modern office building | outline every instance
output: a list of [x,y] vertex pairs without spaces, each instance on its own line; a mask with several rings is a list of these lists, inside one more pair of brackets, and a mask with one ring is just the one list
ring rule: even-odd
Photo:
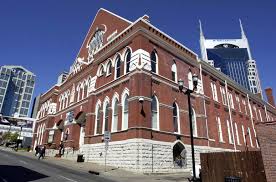
[[276,112],[275,107],[258,97],[206,62],[199,59],[197,54],[151,24],[147,15],[143,16],[132,22],[104,9],[100,9],[97,14],[73,62],[67,77],[61,84],[57,84],[41,95],[34,134],[33,146],[47,144],[49,155],[54,155],[58,154],[59,145],[62,140],[65,147],[64,158],[77,159],[77,154],[83,154],[86,161],[105,164],[104,155],[106,147],[103,141],[104,133],[111,132],[111,139],[108,145],[107,165],[115,166],[137,172],[182,172],[191,167],[190,127],[187,95],[179,91],[178,80],[183,79],[185,90],[193,84],[192,74],[199,75],[198,87],[191,97],[193,134],[194,136],[196,163],[200,163],[199,153],[216,151],[255,150],[259,149],[254,123],[272,120],[276,119]]
[[36,118],[38,110],[39,104],[40,99],[41,95],[39,95],[34,98],[32,108],[31,113],[30,117],[31,115],[31,118]]
[[241,35],[241,39],[205,39],[202,29],[201,22],[200,23],[200,39],[201,55],[203,60],[209,62],[213,66],[219,70],[250,91],[255,94],[260,93],[261,95],[262,91],[258,74],[256,62],[252,58],[249,46],[248,40],[244,31],[240,20]]
[[5,116],[27,116],[29,111],[30,106],[35,84],[35,75],[31,72],[21,66],[1,66],[0,69],[0,113],[1,113]]

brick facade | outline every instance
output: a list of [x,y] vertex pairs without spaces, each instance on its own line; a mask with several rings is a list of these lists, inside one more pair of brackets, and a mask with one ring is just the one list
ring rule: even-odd
[[276,172],[275,174],[276,166],[276,142],[276,138],[275,134],[276,130],[276,122],[274,121],[275,122],[258,123],[256,127],[257,128],[258,140],[260,144],[263,161],[264,163],[265,171],[267,179],[268,182],[272,182],[276,181]]
[[[176,141],[181,141],[185,148],[189,148],[190,142],[187,96],[180,92],[176,80],[172,80],[172,65],[176,63],[176,78],[184,80],[186,90],[188,87],[189,73],[198,74],[200,81],[197,92],[193,93],[191,97],[191,102],[194,113],[194,124],[196,129],[195,145],[199,147],[207,147],[209,150],[198,150],[198,152],[210,151],[210,149],[219,150],[244,150],[246,146],[252,149],[258,149],[256,141],[254,123],[258,121],[265,121],[268,117],[272,119],[276,117],[275,109],[241,87],[224,75],[206,63],[198,59],[197,55],[156,28],[147,21],[147,15],[132,23],[104,9],[100,9],[97,14],[90,28],[78,55],[82,61],[74,61],[73,68],[65,82],[52,88],[41,97],[39,114],[34,136],[33,145],[46,144],[51,148],[56,149],[62,139],[66,148],[70,148],[79,152],[93,152],[93,146],[103,145],[102,140],[105,120],[108,122],[107,129],[111,131],[114,118],[118,117],[117,130],[111,134],[112,142],[123,142],[132,139],[143,139],[155,142],[168,142],[171,147],[166,147],[168,153],[172,153]],[[91,60],[88,55],[88,50],[87,46],[98,29],[104,29],[103,44],[97,51]],[[157,100],[157,129],[152,129],[152,102],[154,96]],[[233,105],[231,109],[229,99],[223,105],[220,87],[226,88],[228,98],[231,92],[233,100]],[[175,123],[173,123],[173,102],[178,106],[178,113],[177,117],[179,132],[174,132]],[[124,99],[128,95],[127,128],[123,128],[125,118]],[[156,58],[156,73],[152,73],[152,66],[151,55],[154,51]],[[218,118],[220,118],[223,141],[219,141]],[[214,101],[211,81],[216,87],[218,99]],[[117,60],[120,56],[120,76],[116,79]],[[126,60],[128,49],[131,53],[131,56],[128,73]],[[73,112],[74,122],[68,122],[66,116],[69,112]],[[114,103],[116,97],[118,101],[118,115],[114,115]],[[48,145],[49,131],[54,130],[54,139]],[[84,113],[86,118],[84,123],[79,123],[79,117]],[[112,64],[111,74],[107,74],[107,68],[110,60]],[[106,39],[116,31],[116,37],[109,41]],[[104,108],[108,102],[108,117]],[[143,103],[138,102],[141,98],[145,99]],[[239,105],[236,101],[237,96],[240,101]],[[95,131],[101,125],[100,132]],[[142,170],[143,166],[135,166]],[[256,107],[256,112],[251,108]],[[231,137],[233,142],[228,142]],[[171,169],[174,164],[171,162]]]

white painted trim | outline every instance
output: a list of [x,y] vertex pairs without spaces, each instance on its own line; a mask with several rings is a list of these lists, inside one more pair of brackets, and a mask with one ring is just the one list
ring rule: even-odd
[[[115,100],[117,99],[119,105],[119,96],[117,92],[115,92],[112,99],[112,117],[111,128],[111,132],[117,132],[118,130],[119,117],[118,116],[117,124],[117,128],[114,128],[114,118],[115,104]],[[118,113],[119,115],[119,111],[118,109]]]
[[[94,135],[98,135],[97,130],[97,126],[99,123],[97,121],[98,114],[100,114],[101,102],[99,99],[98,100],[95,106],[95,122]],[[100,119],[99,122],[101,122]],[[100,112],[97,112],[98,111]]]
[[[105,126],[106,122],[105,124],[106,111],[106,105],[109,104],[110,106],[110,100],[108,96],[106,96],[103,103],[103,118],[102,133],[106,132],[105,131]],[[110,120],[109,116],[108,115],[108,120]],[[109,106],[107,109],[108,110],[109,110]]]
[[[156,123],[157,121],[156,125],[157,123],[157,128],[153,128],[152,123],[152,115],[151,117],[151,124],[152,130],[155,130],[160,131],[160,123],[159,116],[160,114],[159,111],[160,113],[159,109],[160,111],[159,106],[159,101],[156,95],[153,95],[154,98],[155,96],[157,108],[157,119]],[[152,112],[150,113],[152,114]]]
[[[125,118],[124,113],[124,108],[125,108],[124,104],[126,97],[126,96],[130,97],[129,90],[128,88],[125,88],[122,93],[121,98],[122,112],[122,121],[121,130],[125,130],[128,129],[128,124],[129,118],[127,119],[127,123],[125,123],[124,122],[125,119],[124,116]],[[126,125],[127,124],[127,127]]]

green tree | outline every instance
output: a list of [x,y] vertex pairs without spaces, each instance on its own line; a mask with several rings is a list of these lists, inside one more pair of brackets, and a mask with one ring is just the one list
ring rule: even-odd
[[12,142],[16,142],[19,136],[20,135],[16,132],[17,133],[13,133],[10,138],[11,143]]
[[16,133],[7,132],[5,133],[4,133],[2,137],[3,141],[10,142],[16,142],[19,135],[16,131]]

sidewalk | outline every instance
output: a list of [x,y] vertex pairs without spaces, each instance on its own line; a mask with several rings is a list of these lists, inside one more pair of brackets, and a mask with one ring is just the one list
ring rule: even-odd
[[[135,173],[121,169],[115,167],[107,166],[105,172],[105,166],[89,162],[81,162],[79,163],[75,161],[52,157],[47,156],[43,159],[46,163],[47,162],[68,168],[89,173],[87,172],[92,171],[91,176],[93,179],[93,175],[99,175],[116,181],[125,182],[131,181],[134,182],[138,181],[153,182],[159,181],[166,182],[170,182],[174,181],[179,182],[188,182],[187,178],[190,177],[190,173],[165,174],[151,174],[147,175],[145,174]],[[21,151],[16,152],[11,149],[2,147],[0,147],[1,150],[4,150],[12,152],[35,159],[37,159],[33,152],[29,152]]]

